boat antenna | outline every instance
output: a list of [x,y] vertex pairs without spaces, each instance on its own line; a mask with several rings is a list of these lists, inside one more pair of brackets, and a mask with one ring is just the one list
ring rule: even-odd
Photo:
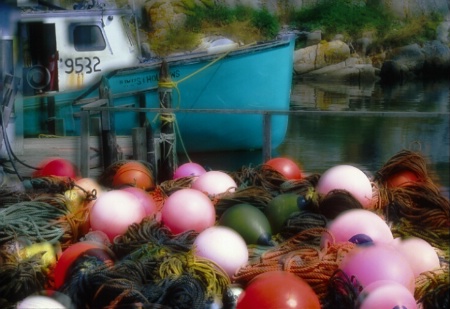
[[132,0],[132,8],[134,20],[136,32],[136,37],[138,49],[138,52],[141,59],[141,52],[142,54],[141,45],[139,31],[139,27],[138,25],[136,9],[135,0]]

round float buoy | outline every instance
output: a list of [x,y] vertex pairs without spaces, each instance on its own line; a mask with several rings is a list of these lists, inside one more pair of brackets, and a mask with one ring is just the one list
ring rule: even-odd
[[248,262],[249,253],[245,242],[241,235],[232,229],[224,226],[212,226],[201,232],[194,241],[195,254],[213,261],[223,269],[227,273],[230,278],[234,275],[241,266]]
[[318,182],[316,189],[319,194],[325,196],[330,192],[334,190],[346,190],[351,194],[361,203],[364,208],[370,208],[372,201],[372,194],[373,196],[371,180],[358,168],[350,165],[338,165],[329,169],[322,174]]
[[216,214],[214,206],[211,200],[203,193],[195,189],[185,188],[172,193],[165,201],[161,213],[161,219],[164,225],[170,229],[172,233],[176,234],[192,230],[199,232],[215,224]]
[[263,212],[254,206],[246,203],[240,203],[242,204],[237,204],[229,208],[223,213],[218,222],[219,225],[231,228],[240,234],[248,244],[271,245],[271,227],[267,218]]
[[297,180],[302,179],[303,175],[299,165],[292,160],[288,158],[280,157],[275,158],[271,159],[264,163],[264,165],[268,166],[283,175],[286,179],[291,180]]
[[114,175],[113,180],[113,188],[120,188],[125,186],[129,186],[136,187],[146,190],[151,190],[155,188],[155,184],[153,176],[151,171],[143,164],[134,160],[133,162],[128,162],[124,164],[118,169]]
[[247,286],[244,291],[240,294],[236,305],[236,309],[243,309],[266,308],[274,309],[283,308],[301,309],[305,308],[312,309],[321,309],[319,297],[308,283],[294,274],[286,271],[269,271],[256,276]]
[[73,163],[68,160],[61,158],[48,158],[42,161],[39,165],[39,169],[33,173],[33,177],[44,177],[48,176],[61,177],[66,177],[74,179],[78,178],[78,173],[77,169]]
[[192,177],[199,176],[207,172],[206,171],[200,164],[192,162],[188,162],[181,165],[175,170],[174,174],[173,179],[178,179],[184,177]]
[[129,192],[122,190],[113,190],[102,194],[98,199],[97,199],[92,208],[90,214],[90,225],[93,231],[98,230],[104,232],[112,242],[116,236],[126,233],[128,226],[134,223],[140,223],[146,215],[146,212],[144,207],[136,196]]

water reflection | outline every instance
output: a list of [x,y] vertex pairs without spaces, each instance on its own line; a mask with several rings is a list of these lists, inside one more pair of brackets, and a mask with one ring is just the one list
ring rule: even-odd
[[[300,161],[306,171],[320,173],[332,166],[345,163],[355,164],[369,172],[375,172],[392,156],[402,149],[408,149],[418,151],[425,155],[430,164],[430,170],[436,172],[436,179],[448,193],[449,183],[449,114],[450,108],[450,82],[446,80],[429,83],[413,82],[391,87],[383,87],[377,83],[361,85],[351,85],[298,82],[294,85],[292,95],[292,110],[337,111],[329,115],[309,113],[291,116],[287,136],[283,144],[277,149],[280,155],[290,156]],[[356,115],[345,111],[362,112]],[[365,112],[381,112],[379,113],[363,113]],[[393,116],[388,112],[396,112]]]
[[[293,86],[291,98],[292,109],[304,113],[290,116],[287,136],[279,148],[274,151],[273,156],[285,156],[293,158],[300,163],[306,173],[321,173],[333,166],[340,164],[352,164],[358,166],[369,174],[378,170],[394,155],[402,150],[407,149],[421,152],[428,159],[430,172],[435,173],[435,180],[442,185],[444,194],[449,194],[450,154],[449,135],[450,81],[443,80],[431,82],[411,82],[390,87],[382,86],[377,83],[355,85],[311,82],[296,82]],[[192,161],[200,162],[210,169],[236,170],[243,166],[262,164],[262,151],[245,152],[191,154]]]
[[361,111],[376,111],[427,112],[449,112],[450,106],[449,100],[450,94],[449,80],[437,80],[439,81],[425,82],[419,81],[400,84],[392,86],[381,85],[377,82],[352,85],[337,83],[328,83],[308,81],[297,81],[293,86],[291,98],[292,106],[292,110],[317,110],[342,111],[346,110]]

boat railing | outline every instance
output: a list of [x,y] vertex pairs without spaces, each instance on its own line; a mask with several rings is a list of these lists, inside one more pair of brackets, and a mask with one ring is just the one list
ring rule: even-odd
[[[168,114],[177,115],[175,114],[189,113],[228,114],[245,114],[262,115],[263,138],[262,159],[264,161],[268,160],[271,156],[272,151],[271,140],[272,116],[277,115],[284,115],[288,116],[290,112],[273,110],[252,110],[248,109],[244,110],[230,109],[192,109],[170,108],[150,108],[126,106],[102,106],[106,101],[103,99],[87,106],[83,106],[80,113],[81,121],[81,133],[80,138],[81,154],[88,154],[90,130],[89,125],[90,113],[100,113],[101,117],[101,129],[102,133],[110,134],[114,135],[114,132],[109,132],[109,127],[104,128],[110,124],[105,118],[109,118],[110,113],[128,112],[145,113],[153,113],[161,115]],[[87,175],[89,168],[89,158],[81,158],[80,167],[81,173]],[[104,145],[103,152],[103,156],[109,157],[108,154],[115,145]],[[114,159],[106,159],[105,165],[111,164]],[[102,137],[102,141],[109,140],[112,137]]]
[[[271,158],[272,151],[271,140],[272,118],[275,116],[331,116],[337,113],[333,111],[305,110],[279,110],[235,109],[193,109],[171,108],[151,108],[127,106],[104,106],[105,99],[97,104],[82,106],[81,117],[82,128],[81,137],[81,154],[88,154],[89,144],[89,119],[91,112],[99,113],[104,117],[111,113],[127,112],[165,114],[183,114],[195,113],[224,114],[250,114],[262,116],[263,139],[262,152],[262,163]],[[450,117],[449,113],[424,112],[382,111],[339,111],[339,115],[350,117],[371,117],[376,116],[380,117],[409,118],[438,117]],[[82,174],[87,175],[89,168],[89,158],[81,158],[80,166]]]

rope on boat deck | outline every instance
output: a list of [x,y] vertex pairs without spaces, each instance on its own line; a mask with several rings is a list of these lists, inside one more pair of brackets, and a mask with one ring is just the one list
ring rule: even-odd
[[[181,93],[178,87],[178,84],[200,73],[221,60],[227,56],[231,52],[229,51],[222,55],[196,71],[192,73],[177,81],[158,81],[158,88],[166,88],[170,89],[173,88],[177,91],[178,95],[178,99],[177,108],[179,108],[181,103]],[[156,114],[155,119],[159,116],[166,122],[174,123],[176,134],[179,139],[184,153],[189,162],[192,162],[189,156],[186,148],[183,141],[179,127],[178,123],[177,123],[175,115],[173,113],[167,114],[162,115]]]

